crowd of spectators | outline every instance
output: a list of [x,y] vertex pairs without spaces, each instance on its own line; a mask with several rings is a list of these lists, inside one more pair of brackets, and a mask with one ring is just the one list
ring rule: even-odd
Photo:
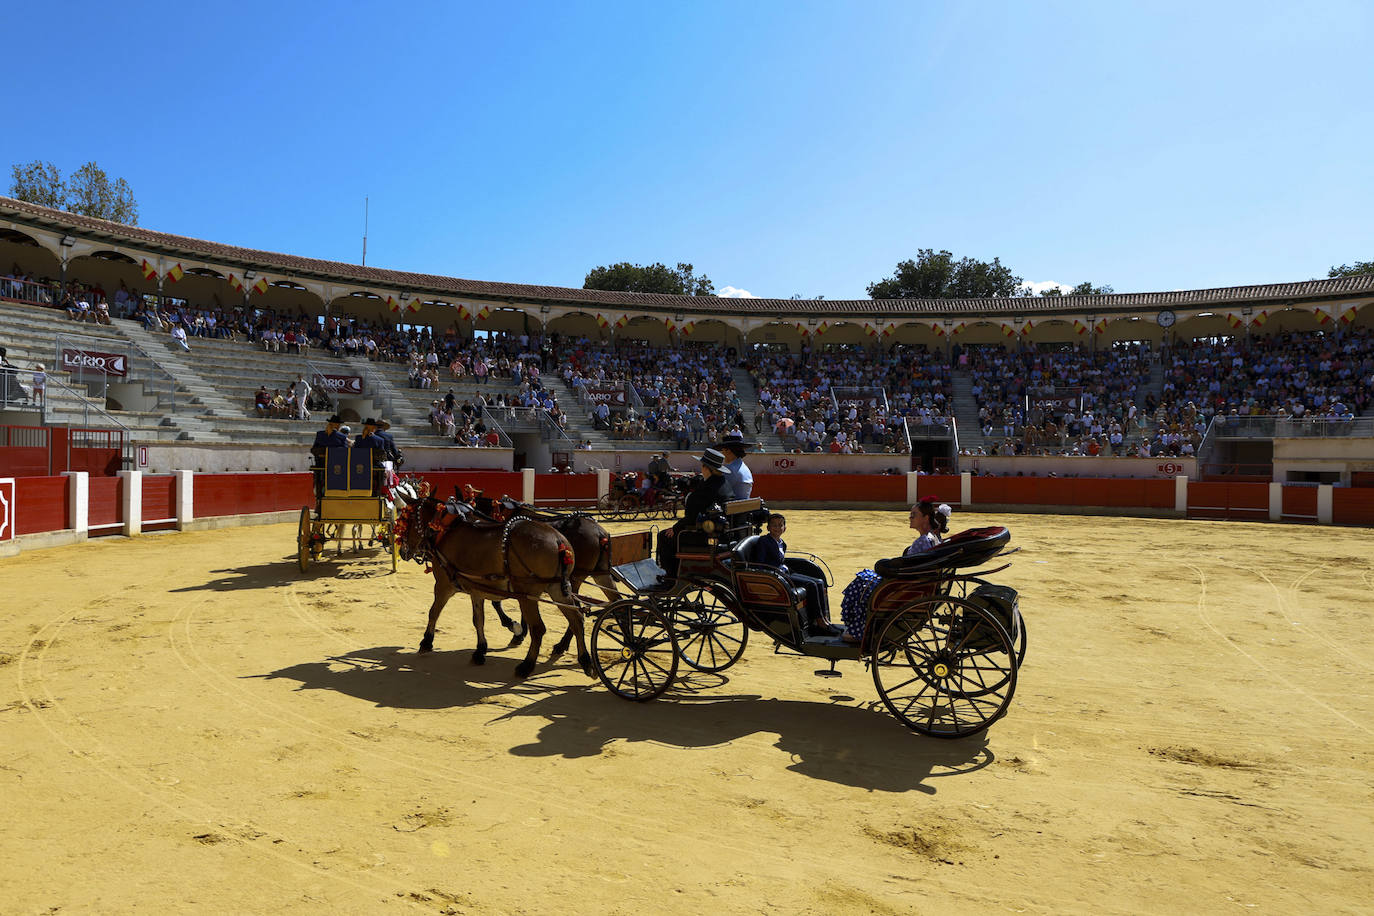
[[[718,441],[721,435],[743,424],[742,407],[733,377],[733,350],[724,350],[715,344],[689,343],[681,347],[653,347],[642,341],[627,340],[608,345],[581,338],[560,340],[554,351],[561,377],[585,403],[594,426],[607,431],[614,439],[672,442],[675,449],[688,450],[696,443]],[[609,392],[626,392],[623,402],[613,407],[603,396]]]
[[923,345],[899,345],[877,352],[858,345],[829,345],[818,352],[805,345],[800,353],[759,349],[746,362],[759,393],[760,410],[755,423],[757,433],[771,428],[792,451],[847,454],[871,452],[904,453],[909,447],[902,423],[948,428],[952,392],[949,366],[943,354],[933,354]]

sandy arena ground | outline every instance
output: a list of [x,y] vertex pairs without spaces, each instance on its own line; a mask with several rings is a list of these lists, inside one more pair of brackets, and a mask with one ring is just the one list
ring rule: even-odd
[[[0,560],[0,771],[5,827],[0,843],[0,911],[7,913],[344,913],[393,912],[520,913],[1369,912],[1374,903],[1374,600],[1374,534],[1367,530],[1226,523],[958,514],[955,527],[1005,522],[1022,551],[997,579],[1020,589],[1030,650],[1009,715],[980,737],[951,743],[910,734],[880,707],[868,671],[850,662],[838,681],[814,677],[817,661],[776,655],[758,638],[726,677],[696,675],[662,701],[631,705],[586,679],[567,657],[521,684],[509,678],[524,649],[508,650],[494,615],[488,629],[496,653],[484,668],[469,664],[473,633],[466,598],[448,607],[433,655],[417,656],[430,580],[413,564],[392,577],[378,557],[330,561],[301,576],[293,563],[294,524],[114,540]],[[904,513],[792,511],[788,544],[826,557],[839,581],[910,542]]]

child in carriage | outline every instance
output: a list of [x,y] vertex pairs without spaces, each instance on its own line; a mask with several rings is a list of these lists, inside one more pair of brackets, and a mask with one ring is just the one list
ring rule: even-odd
[[[902,557],[917,556],[940,545],[947,531],[952,509],[948,504],[938,503],[934,497],[926,497],[910,509],[909,526],[919,532],[919,536],[903,552]],[[861,643],[865,627],[869,598],[881,579],[871,568],[860,571],[843,592],[841,615],[845,625],[844,640],[851,643]]]

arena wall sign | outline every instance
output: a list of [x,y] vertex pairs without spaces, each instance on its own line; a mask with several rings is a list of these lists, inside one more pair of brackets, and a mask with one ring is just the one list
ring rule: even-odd
[[315,387],[321,387],[334,393],[347,394],[363,394],[363,381],[360,376],[352,375],[337,375],[316,373],[311,380]]
[[104,373],[110,376],[127,377],[127,356],[122,354],[65,348],[61,350],[61,366],[64,371],[74,372],[82,370],[91,370]]

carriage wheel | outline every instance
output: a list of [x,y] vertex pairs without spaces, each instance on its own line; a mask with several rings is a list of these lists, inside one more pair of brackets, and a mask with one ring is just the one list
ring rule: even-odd
[[608,493],[598,497],[596,506],[599,511],[606,512],[614,512],[616,508],[616,501],[613,492]]
[[672,623],[682,659],[688,666],[700,671],[717,672],[729,668],[741,657],[747,645],[748,629],[734,608],[713,591],[696,586],[665,598],[660,605]]
[[959,738],[979,733],[1005,714],[1014,693],[1017,667],[1012,642],[1004,627],[987,611],[954,597],[940,597],[909,606],[887,620],[875,642],[871,659],[875,686],[886,707],[906,726],[922,734],[944,738]]
[[676,677],[679,653],[672,627],[662,614],[650,606],[634,599],[626,599],[611,604],[597,616],[591,635],[590,653],[599,678],[608,689],[622,698],[642,702],[654,699],[667,690]]
[[638,517],[640,506],[640,502],[637,496],[630,494],[626,494],[619,499],[618,508],[625,520],[634,520]]
[[312,527],[309,507],[302,507],[298,532],[298,566],[301,572],[306,572],[312,557],[311,545],[312,537]]

